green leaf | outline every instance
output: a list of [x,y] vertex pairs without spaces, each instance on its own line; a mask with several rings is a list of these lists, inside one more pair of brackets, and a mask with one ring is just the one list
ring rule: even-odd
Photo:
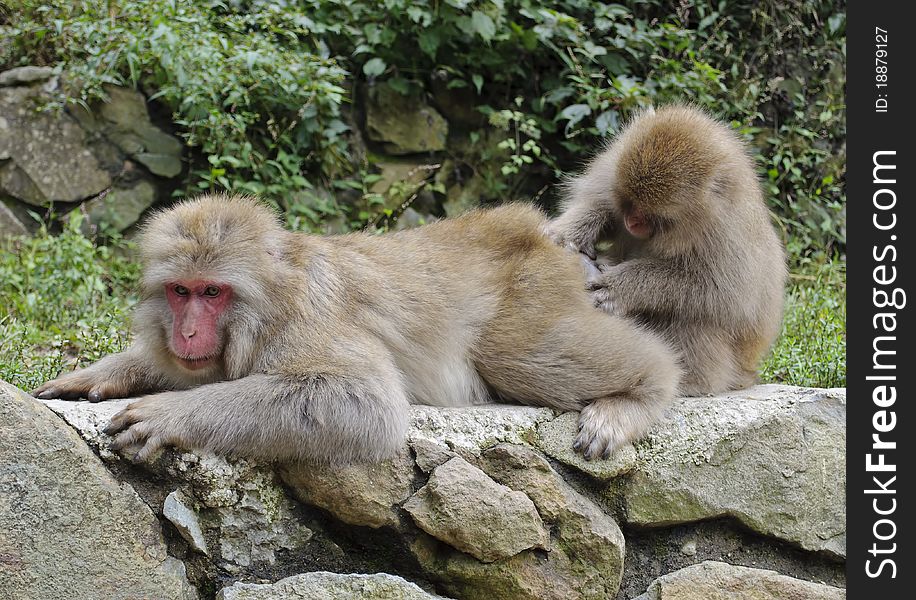
[[596,122],[596,128],[598,129],[599,135],[603,135],[616,132],[618,127],[618,112],[612,109],[604,112],[597,117]]
[[565,107],[560,113],[558,117],[560,119],[565,119],[570,121],[569,127],[573,124],[577,123],[590,114],[591,114],[591,108],[586,104],[575,104]]
[[376,77],[382,74],[388,66],[382,58],[375,57],[366,62],[363,66],[363,72],[368,77]]
[[424,53],[428,55],[431,59],[435,60],[436,54],[441,42],[440,36],[438,30],[434,29],[426,29],[419,34],[418,39],[419,46]]
[[484,81],[482,76],[478,74],[472,74],[472,81],[476,89],[478,94],[482,93],[481,92]]
[[410,90],[410,85],[409,81],[405,78],[401,77],[395,77],[387,80],[387,84],[393,89],[400,94],[405,96],[409,94]]
[[473,11],[471,19],[473,29],[481,38],[488,42],[493,38],[496,32],[496,27],[494,21],[486,14],[480,11]]

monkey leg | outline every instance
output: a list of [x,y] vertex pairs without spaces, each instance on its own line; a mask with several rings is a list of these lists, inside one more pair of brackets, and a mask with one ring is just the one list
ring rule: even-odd
[[642,435],[661,415],[673,398],[680,376],[680,369],[673,351],[660,337],[623,319],[601,313],[584,303],[575,311],[532,333],[530,322],[527,327],[518,322],[502,323],[485,337],[478,360],[478,369],[487,382],[501,397],[529,404],[546,406],[562,410],[581,410],[578,435],[573,446],[588,459],[606,457],[616,448]]

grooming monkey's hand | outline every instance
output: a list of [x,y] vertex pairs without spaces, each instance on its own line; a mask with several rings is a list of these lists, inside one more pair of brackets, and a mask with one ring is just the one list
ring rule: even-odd
[[588,277],[586,283],[586,289],[590,293],[595,307],[609,314],[619,316],[623,316],[625,312],[622,306],[621,300],[615,290],[615,283],[619,266],[599,266],[600,271],[597,275]]
[[174,405],[168,398],[169,394],[158,394],[143,398],[131,404],[113,416],[108,426],[104,429],[104,433],[114,437],[110,448],[117,451],[129,448],[137,450],[132,459],[138,462],[147,461],[167,445],[182,445],[181,430],[172,412]]
[[595,260],[597,256],[593,241],[589,241],[586,237],[585,232],[567,227],[563,224],[561,219],[556,219],[547,223],[545,232],[550,239],[555,243],[575,253],[582,253],[592,260]]

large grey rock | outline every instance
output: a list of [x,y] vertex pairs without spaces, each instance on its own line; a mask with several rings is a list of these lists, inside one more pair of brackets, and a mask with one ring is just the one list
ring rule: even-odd
[[434,470],[427,484],[406,502],[403,506],[420,528],[442,541],[487,563],[513,556],[529,548],[547,548],[550,536],[532,501],[527,495],[496,483],[478,468],[456,456]]
[[807,550],[821,551],[836,556],[845,557],[845,390],[816,390],[776,385],[763,385],[712,397],[679,399],[645,438],[618,450],[609,460],[585,461],[572,451],[568,441],[575,433],[577,414],[571,412],[539,424],[537,445],[548,455],[583,472],[608,487],[607,498],[610,503],[622,503],[627,522],[640,526],[659,527],[719,517],[732,517],[758,533],[788,541]]
[[754,531],[796,544],[803,548],[844,557],[846,552],[845,471],[846,405],[845,390],[809,390],[784,386],[768,385],[708,398],[681,399],[663,422],[636,445],[637,466],[620,487],[628,522],[642,526],[661,526],[723,516],[734,517]]
[[118,482],[74,431],[50,411],[32,398],[8,384],[0,382],[0,502],[0,587],[5,598],[21,600],[44,599],[146,598],[167,600],[197,598],[196,591],[187,582],[183,563],[168,556],[158,521],[129,485]]
[[217,596],[217,600],[438,600],[442,600],[440,596],[429,594],[416,585],[396,576],[380,573],[370,575],[354,574],[341,574],[326,572],[313,572],[288,577],[272,584],[260,584],[238,583],[222,589]]
[[801,580],[782,575],[774,571],[730,565],[722,562],[706,561],[660,577],[651,584],[645,593],[634,600],[841,600],[846,598],[846,591],[840,588]]
[[24,87],[0,87],[0,158],[10,159],[8,163],[0,167],[0,192],[36,206],[41,206],[52,201],[79,201],[96,195],[111,185],[112,181],[110,174],[104,170],[88,147],[85,131],[67,113],[37,112],[35,107],[44,100],[40,90]]
[[140,219],[141,215],[155,203],[157,195],[156,189],[152,183],[144,179],[140,179],[129,183],[119,183],[107,193],[99,196],[83,204],[80,209],[85,211],[88,215],[90,223],[109,227],[120,232],[124,231],[133,225]]
[[116,144],[121,150],[145,166],[153,174],[165,177],[173,177],[178,175],[182,168],[181,160],[182,144],[178,139],[164,132],[151,123],[144,96],[137,91],[114,86],[106,86],[105,90],[109,97],[109,101],[99,104],[96,109],[106,137]]
[[14,86],[44,81],[50,78],[53,74],[53,68],[46,66],[23,66],[0,72],[0,87],[7,86]]
[[[303,522],[295,502],[288,496],[278,476],[273,469],[243,460],[230,460],[204,453],[169,451],[158,460],[143,467],[168,480],[179,482],[184,505],[196,515],[206,547],[220,567],[232,573],[240,573],[259,565],[274,565],[280,553],[300,550],[307,545],[313,533]],[[124,460],[109,449],[110,438],[102,432],[112,416],[128,404],[130,400],[95,403],[46,400],[42,402],[66,420],[109,463],[124,465]]]
[[[94,404],[48,401],[108,461],[141,480],[146,469],[169,486],[149,503],[157,508],[176,486],[188,511],[196,516],[215,565],[233,574],[265,580],[271,573],[307,571],[316,568],[393,571],[402,567],[404,556],[445,594],[468,599],[613,598],[621,581],[624,541],[610,513],[630,519],[644,537],[685,530],[668,524],[696,521],[734,528],[729,520],[706,521],[717,516],[733,516],[764,535],[745,533],[757,550],[734,560],[757,563],[797,577],[842,582],[825,565],[834,565],[829,532],[843,529],[844,500],[824,482],[841,487],[845,432],[838,429],[844,406],[842,391],[763,386],[722,397],[680,400],[646,440],[624,449],[613,461],[582,461],[570,451],[577,416],[534,407],[491,405],[452,409],[412,406],[407,438],[400,454],[386,463],[334,469],[302,465],[280,469],[289,491],[308,505],[317,506],[341,523],[329,528],[292,500],[272,469],[197,453],[169,451],[153,464],[134,468],[111,453],[100,429],[127,401]],[[669,550],[679,561],[660,561],[665,537],[637,538],[628,564],[643,565],[644,573],[625,593],[636,595],[654,578],[694,560],[731,560],[743,537],[697,536],[691,550],[683,537],[672,536]],[[488,488],[532,504],[514,513],[524,524],[483,526],[494,512],[481,499],[497,497]],[[373,560],[372,566],[350,562],[349,535],[364,542]],[[208,559],[201,554],[188,553],[189,569]],[[787,551],[793,556],[786,566],[770,557]],[[555,469],[538,448],[565,465]],[[288,563],[272,564],[293,559],[304,561],[292,571]],[[386,528],[382,534],[346,527]],[[799,549],[789,549],[772,538],[790,541]],[[818,562],[812,570],[804,568],[806,557]],[[306,523],[318,529],[313,541]],[[801,548],[818,549],[816,558]]]
[[368,137],[371,141],[382,142],[386,152],[397,155],[426,152],[444,151],[448,130],[448,123],[439,112],[427,104],[419,94],[414,93],[404,96],[384,83],[370,88],[367,94],[366,109],[366,126]]

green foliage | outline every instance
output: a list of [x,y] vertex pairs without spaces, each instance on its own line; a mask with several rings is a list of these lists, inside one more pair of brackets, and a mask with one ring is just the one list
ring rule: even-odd
[[141,2],[113,2],[57,0],[39,2],[26,0],[13,21],[0,29],[0,36],[11,41],[0,49],[0,65],[42,61],[60,66],[75,87],[72,97],[60,100],[87,103],[105,96],[104,83],[140,86],[173,110],[173,118],[186,142],[205,158],[194,166],[187,191],[221,189],[264,195],[275,200],[313,189],[305,174],[329,177],[349,168],[345,135],[349,128],[341,119],[345,71],[303,35],[308,31],[293,24],[282,30],[275,27],[271,14],[247,13],[219,0],[193,1],[150,0]]
[[816,265],[809,265],[802,274],[795,274],[787,291],[786,308],[782,332],[771,355],[764,364],[761,373],[761,380],[813,387],[846,387],[846,289],[845,264],[837,261]]
[[138,277],[138,267],[117,253],[114,247],[97,246],[80,232],[81,215],[74,210],[61,234],[52,237],[44,228],[33,237],[10,241],[0,248],[0,351],[0,378],[24,389],[32,389],[73,364],[85,365],[126,346],[126,311],[133,302],[130,292]]
[[[357,226],[373,220],[381,209],[363,194],[342,203],[327,202],[327,189],[366,190],[371,169],[361,160],[352,160],[347,101],[360,99],[350,91],[382,79],[397,90],[431,89],[434,78],[489,117],[472,140],[502,135],[499,157],[488,144],[478,149],[480,156],[462,156],[470,164],[499,159],[495,178],[484,166],[487,200],[513,199],[543,188],[561,172],[574,169],[637,108],[670,101],[692,101],[733,122],[752,144],[773,208],[785,228],[794,260],[843,251],[845,244],[844,178],[845,172],[845,4],[836,0],[702,1],[682,4],[656,0],[611,4],[589,0],[313,0],[148,0],[141,2],[86,0],[21,0],[15,9],[0,10],[0,65],[51,63],[71,75],[79,102],[104,96],[104,83],[136,84],[167,105],[180,132],[196,152],[185,190],[228,189],[262,194],[298,217],[302,227],[314,229],[329,215]],[[453,131],[470,128],[476,126],[452,122]]]

